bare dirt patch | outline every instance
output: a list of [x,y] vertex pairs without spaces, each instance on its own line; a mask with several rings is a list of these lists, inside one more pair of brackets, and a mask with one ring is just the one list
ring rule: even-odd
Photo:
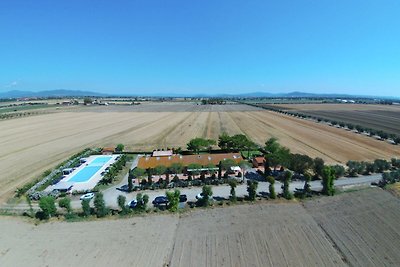
[[379,188],[365,190],[338,195],[338,196],[310,201],[305,204],[306,209],[329,236],[347,260],[351,266],[399,266],[400,260],[399,248],[400,246],[400,230],[398,226],[400,219],[400,200]]
[[178,216],[161,216],[137,217],[129,219],[71,223],[59,222],[41,224],[37,226],[12,218],[0,218],[0,260],[1,266],[134,266],[164,266],[168,262],[178,221]]

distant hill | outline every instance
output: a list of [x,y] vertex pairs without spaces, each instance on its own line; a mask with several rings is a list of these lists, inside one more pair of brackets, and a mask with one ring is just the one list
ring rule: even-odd
[[90,91],[72,90],[58,89],[59,90],[36,91],[38,92],[16,90],[4,92],[0,92],[0,99],[20,98],[29,97],[37,97],[41,98],[52,97],[81,97],[85,96],[102,97],[112,96],[119,97],[145,96],[154,97],[189,97],[206,98],[210,97],[233,98],[303,98],[367,98],[390,99],[399,99],[395,97],[386,97],[358,95],[342,94],[331,94],[333,93],[321,94],[309,93],[297,91],[286,93],[253,92],[240,94],[204,94],[188,93],[184,94],[168,93],[168,92],[160,94],[155,93],[151,94],[137,94],[133,93],[125,94],[106,94]]
[[72,97],[93,96],[106,96],[106,94],[103,94],[90,91],[70,90],[59,89],[57,90],[51,90],[34,92],[32,91],[23,91],[15,90],[4,92],[0,92],[0,98],[6,99],[9,98],[13,98],[34,97]]

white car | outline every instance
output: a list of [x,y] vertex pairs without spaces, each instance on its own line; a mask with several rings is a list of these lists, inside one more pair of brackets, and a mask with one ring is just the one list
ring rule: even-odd
[[202,192],[196,195],[196,199],[199,200],[203,198],[203,193]]
[[83,195],[80,197],[80,200],[89,200],[93,198],[95,194],[93,193],[87,193]]

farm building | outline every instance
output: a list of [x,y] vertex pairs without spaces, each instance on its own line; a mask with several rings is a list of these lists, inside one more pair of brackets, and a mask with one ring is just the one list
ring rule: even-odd
[[173,155],[173,151],[171,150],[167,150],[165,151],[153,151],[152,156],[153,157],[160,157],[171,156]]
[[102,150],[102,154],[105,155],[110,155],[114,153],[115,152],[115,148],[111,147],[104,147]]
[[264,166],[264,161],[265,161],[264,157],[260,157],[262,156],[253,158],[252,163],[254,168],[256,168]]
[[225,153],[223,154],[210,154],[188,155],[181,155],[161,156],[151,157],[153,156],[140,157],[137,167],[144,169],[154,168],[161,165],[168,167],[174,163],[178,163],[182,164],[185,168],[191,164],[198,164],[203,167],[207,167],[211,164],[216,166],[221,161],[225,160],[230,159],[234,161],[239,164],[243,160],[242,156],[238,153]]

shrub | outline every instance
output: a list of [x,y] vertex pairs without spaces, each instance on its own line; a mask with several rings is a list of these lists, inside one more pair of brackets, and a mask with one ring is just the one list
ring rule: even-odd
[[126,206],[126,197],[122,195],[119,195],[117,199],[118,206],[120,207],[121,211],[122,214],[126,214],[128,210]]
[[213,194],[211,186],[207,185],[204,185],[202,188],[202,193],[203,197],[199,200],[200,205],[206,207],[210,205],[210,196],[211,198]]
[[104,197],[103,199],[103,194],[100,192],[96,194],[94,200],[95,212],[98,218],[103,217],[105,217],[107,214],[108,216],[109,211],[105,204]]
[[328,166],[327,166],[325,167],[324,167],[322,175],[322,182],[323,188],[322,190],[323,194],[330,196],[334,195],[335,191],[334,184],[334,180],[335,176],[334,169]]
[[61,208],[65,208],[67,211],[67,213],[71,213],[72,210],[71,205],[71,199],[69,197],[65,197],[61,199],[60,199],[58,204],[59,204],[60,209]]
[[290,171],[286,171],[284,174],[284,182],[282,187],[283,191],[283,197],[289,200],[293,198],[293,196],[289,189],[289,184],[291,180],[292,176],[292,173]]
[[256,191],[258,187],[258,182],[256,181],[248,180],[247,183],[247,188],[248,196],[250,201],[254,201],[256,197]]
[[173,191],[167,191],[166,193],[166,197],[167,197],[169,202],[168,205],[168,210],[172,212],[176,212],[178,209],[180,193],[180,191],[176,189]]
[[230,195],[230,200],[234,202],[238,199],[236,197],[236,193],[235,189],[237,185],[237,181],[233,179],[234,180],[230,180],[229,182],[230,188],[231,186]]
[[87,200],[82,200],[81,204],[83,212],[83,216],[86,217],[90,215],[91,213],[91,208],[89,202],[90,204],[90,200],[86,199]]
[[331,166],[331,167],[335,172],[335,177],[336,179],[340,177],[344,176],[345,172],[345,168],[341,165],[337,165],[339,164],[335,165]]
[[274,187],[275,181],[274,177],[270,176],[266,176],[268,177],[266,178],[268,183],[269,183],[269,195],[271,199],[275,199],[276,197],[275,189]]
[[43,214],[43,218],[46,219],[47,219],[50,217],[55,215],[57,210],[55,204],[55,200],[53,197],[49,196],[45,196],[41,198],[39,202],[39,206],[41,209]]
[[115,147],[116,152],[122,152],[124,149],[124,145],[122,144],[117,144],[116,149]]

